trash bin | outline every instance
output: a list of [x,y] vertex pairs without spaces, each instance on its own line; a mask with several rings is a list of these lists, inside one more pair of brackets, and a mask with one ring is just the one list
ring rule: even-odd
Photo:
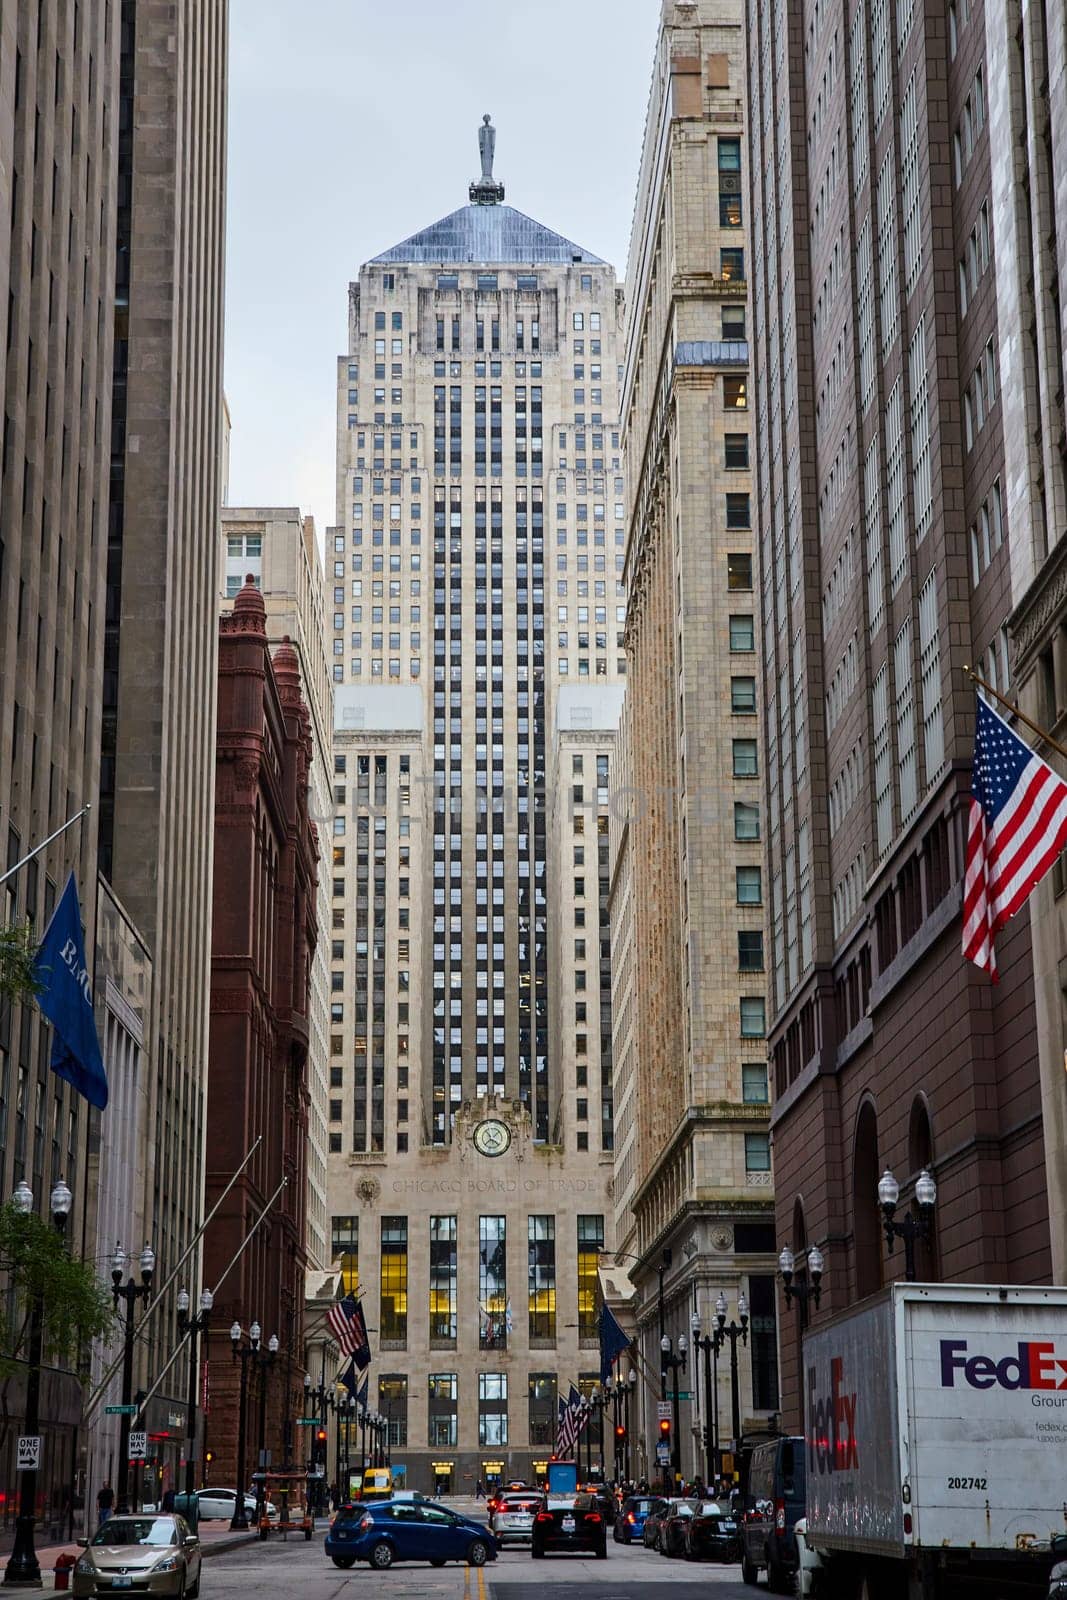
[[197,1493],[188,1494],[181,1492],[174,1495],[174,1511],[183,1516],[193,1531],[198,1531],[199,1510]]

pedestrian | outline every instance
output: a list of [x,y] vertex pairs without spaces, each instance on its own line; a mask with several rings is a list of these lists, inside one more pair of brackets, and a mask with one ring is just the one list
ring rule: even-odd
[[101,1526],[108,1518],[114,1507],[115,1496],[109,1480],[105,1480],[105,1482],[99,1491],[97,1497],[98,1521]]
[[481,1479],[479,1478],[476,1483],[476,1499],[484,1499],[484,1487]]

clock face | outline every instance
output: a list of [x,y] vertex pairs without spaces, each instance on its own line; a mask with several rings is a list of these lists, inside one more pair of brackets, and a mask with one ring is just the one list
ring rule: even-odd
[[498,1120],[491,1119],[483,1121],[476,1126],[473,1133],[473,1141],[476,1148],[483,1155],[493,1157],[501,1155],[507,1151],[511,1142],[511,1131],[506,1124]]

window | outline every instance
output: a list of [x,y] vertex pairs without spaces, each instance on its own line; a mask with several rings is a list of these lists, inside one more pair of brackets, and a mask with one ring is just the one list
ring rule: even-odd
[[358,1217],[351,1215],[346,1216],[332,1216],[331,1221],[331,1261],[340,1261],[342,1278],[346,1292],[350,1292],[358,1283]]
[[745,1133],[745,1160],[746,1172],[768,1172],[771,1167],[769,1134],[764,1133]]
[[761,868],[757,866],[737,866],[735,870],[737,903],[745,905],[758,905],[762,903]]
[[599,1257],[604,1241],[604,1216],[578,1215],[577,1222],[578,1330],[580,1343],[587,1341],[594,1343],[598,1341],[598,1318],[600,1306]]
[[528,1311],[530,1340],[555,1340],[556,1328],[555,1217],[550,1215],[530,1215],[528,1219]]
[[755,804],[738,802],[734,806],[734,840],[741,842],[758,841],[760,837],[759,810]]
[[732,677],[731,682],[731,709],[734,714],[753,714],[756,710],[756,681],[754,677]]
[[[723,404],[726,409],[747,409],[747,378],[742,375],[724,375],[722,382],[723,394]],[[724,316],[724,336],[725,334],[725,314]]]
[[479,1444],[484,1445],[504,1445],[508,1443],[508,1424],[507,1403],[508,1393],[506,1373],[479,1373]]
[[742,1065],[742,1099],[745,1104],[765,1104],[769,1102],[768,1071],[765,1063],[748,1063]]
[[380,1309],[379,1321],[380,1340],[403,1344],[407,1337],[407,1295],[408,1259],[407,1218],[402,1216],[383,1216],[381,1220]]
[[724,435],[724,465],[727,470],[743,470],[749,468],[749,435],[737,433]]
[[726,525],[728,529],[747,529],[751,526],[750,507],[750,496],[746,493],[726,493]]
[[506,1219],[502,1216],[481,1216],[479,1220],[479,1267],[480,1349],[505,1349],[507,1344],[505,1321],[507,1302],[506,1269]]
[[557,1377],[555,1373],[530,1373],[528,1377],[529,1432],[528,1436],[531,1446],[555,1447],[557,1435],[558,1408],[557,1395]]
[[457,1402],[458,1398],[458,1375],[454,1373],[433,1373],[428,1376],[428,1414],[430,1446],[454,1447],[458,1442]]
[[385,1440],[391,1446],[403,1446],[407,1444],[407,1375],[383,1373],[378,1378],[378,1409],[386,1424]]
[[740,246],[720,249],[720,276],[724,281],[744,282],[744,250]]
[[430,1216],[430,1249],[429,1332],[431,1342],[455,1341],[457,1334],[457,1223],[456,1216]]
[[745,306],[742,304],[724,305],[721,312],[722,339],[726,342],[744,341],[746,337],[746,325]]
[[753,739],[734,739],[732,742],[733,774],[735,778],[746,778],[758,776],[757,740]]
[[728,554],[727,563],[728,588],[732,591],[751,591],[753,587],[753,559],[750,553],[737,552]]
[[751,614],[730,615],[729,624],[730,648],[731,653],[752,653],[755,647],[754,636],[754,620]]
[[741,1036],[745,1038],[764,1037],[766,1032],[765,1023],[765,1001],[763,997],[751,997],[747,996],[740,999]]
[[764,969],[763,936],[761,931],[741,930],[738,933],[738,967],[741,972],[758,972]]

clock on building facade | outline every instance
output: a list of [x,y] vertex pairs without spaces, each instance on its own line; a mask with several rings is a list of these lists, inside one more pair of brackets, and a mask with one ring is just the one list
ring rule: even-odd
[[510,1146],[512,1138],[511,1130],[506,1123],[496,1119],[487,1119],[478,1123],[473,1132],[473,1142],[478,1152],[485,1156],[494,1157],[504,1154]]

